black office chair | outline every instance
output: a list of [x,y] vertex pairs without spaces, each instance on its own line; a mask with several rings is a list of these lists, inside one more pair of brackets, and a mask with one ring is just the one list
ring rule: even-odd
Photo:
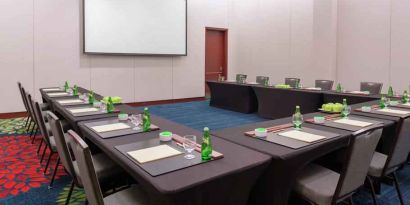
[[368,91],[371,95],[375,95],[380,94],[383,86],[383,83],[369,82],[361,82],[360,85],[360,90],[363,91]]
[[247,76],[248,75],[242,74],[237,74],[236,77],[236,82],[241,83],[245,83]]
[[263,85],[265,85],[268,81],[269,83],[269,77],[265,76],[257,76],[256,79],[256,83]]
[[334,81],[330,80],[315,80],[315,87],[317,88],[321,88],[323,90],[332,90]]
[[290,86],[291,87],[295,88],[296,86],[297,88],[298,84],[300,84],[300,79],[298,78],[285,78],[285,84]]

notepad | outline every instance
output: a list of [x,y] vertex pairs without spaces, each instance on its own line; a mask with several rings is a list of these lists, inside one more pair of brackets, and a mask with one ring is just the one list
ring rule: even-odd
[[160,145],[158,146],[152,147],[138,150],[129,152],[127,152],[127,154],[140,163],[144,163],[162,159],[182,154],[183,153],[167,145]]
[[59,88],[47,88],[43,89],[43,91],[61,91],[61,89]]
[[410,113],[409,111],[397,110],[387,108],[383,109],[376,110],[382,112],[395,114],[404,115],[410,114]]
[[310,143],[313,142],[318,141],[324,139],[326,139],[326,137],[309,133],[304,132],[296,130],[291,130],[293,131],[282,132],[284,133],[279,133],[278,135],[285,137],[291,138],[297,140]]
[[47,94],[51,97],[62,96],[70,95],[68,93],[64,92],[59,92],[55,93],[51,93]]
[[93,130],[100,133],[105,132],[114,131],[119,130],[132,128],[128,125],[123,123],[115,123],[113,124],[109,124],[105,125],[95,126],[91,127]]
[[69,109],[70,112],[74,114],[77,113],[91,112],[95,112],[100,110],[96,108],[79,108],[77,109]]
[[61,104],[65,104],[80,103],[84,103],[84,101],[80,99],[76,99],[72,100],[61,100],[57,102]]
[[368,92],[364,91],[352,91],[349,93],[356,94],[370,94]]
[[405,103],[401,105],[405,106],[409,106],[410,108],[410,103]]
[[246,84],[257,85],[260,83],[254,82],[249,82]]
[[340,120],[336,120],[333,122],[338,123],[352,125],[352,126],[365,127],[372,125],[373,123],[366,122],[362,121],[347,119],[338,119]]
[[310,90],[323,90],[321,88],[315,87],[307,87],[303,89]]

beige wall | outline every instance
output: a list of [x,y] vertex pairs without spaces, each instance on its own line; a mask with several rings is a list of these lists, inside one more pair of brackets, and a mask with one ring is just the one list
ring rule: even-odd
[[67,80],[106,95],[118,95],[123,97],[126,102],[134,102],[195,97],[204,96],[204,72],[205,26],[228,27],[228,0],[202,0],[188,1],[188,57],[152,57],[130,56],[99,56],[83,55],[82,50],[82,25],[81,0],[40,0],[36,1],[10,0],[1,0],[0,5],[0,57],[0,68],[2,69],[0,85],[0,95],[4,97],[0,107],[0,113],[22,111],[23,108],[17,88],[16,82],[21,81],[25,87],[39,99],[38,89],[42,87],[61,85]]
[[239,3],[233,3],[230,19],[230,59],[229,64],[230,78],[234,78],[235,73],[241,73],[248,74],[250,81],[255,79],[256,75],[263,75],[270,76],[272,83],[282,83],[285,77],[301,77],[303,85],[314,85],[314,80],[319,78],[326,79],[334,79],[336,62],[336,40],[337,0],[240,0]]
[[337,78],[349,89],[358,89],[360,81],[375,81],[384,83],[385,92],[390,84],[399,92],[408,89],[410,70],[410,1],[406,0],[339,0],[337,63]]

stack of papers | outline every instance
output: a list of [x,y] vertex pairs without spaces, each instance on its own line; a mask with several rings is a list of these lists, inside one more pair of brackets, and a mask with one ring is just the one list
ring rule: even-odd
[[119,130],[132,128],[128,125],[123,123],[115,123],[113,124],[109,124],[105,125],[95,126],[91,127],[93,130],[100,133],[105,132],[114,131]]
[[91,112],[95,112],[100,110],[97,108],[79,108],[77,109],[69,109],[70,112],[74,114],[78,113]]
[[129,152],[127,152],[127,154],[140,163],[144,163],[153,161],[170,157],[181,154],[183,153],[167,145],[160,145],[158,146],[152,147],[138,150]]
[[326,137],[309,133],[304,132],[296,130],[293,130],[277,134],[284,137],[286,137],[309,143],[317,141],[324,139],[326,139]]
[[333,122],[338,123],[352,125],[352,126],[365,127],[372,125],[373,123],[366,122],[362,121],[355,120],[345,119],[338,119],[340,120],[336,120]]

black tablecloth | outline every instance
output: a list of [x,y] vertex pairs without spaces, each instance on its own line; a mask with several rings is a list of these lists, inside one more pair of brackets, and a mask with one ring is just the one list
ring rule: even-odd
[[324,92],[323,93],[323,103],[342,103],[344,98],[345,99],[346,99],[349,105],[367,102],[377,100],[375,99],[380,99],[381,96],[379,95],[364,95],[356,94],[344,93],[340,93],[333,91],[326,91]]
[[216,107],[226,109],[243,113],[254,113],[257,109],[257,99],[251,85],[225,82],[207,81],[207,85],[209,86],[211,92],[211,96],[210,105]]
[[258,116],[265,118],[272,119],[277,119],[290,116],[295,112],[295,106],[300,105],[302,114],[316,112],[318,108],[322,106],[322,93],[319,91],[313,91],[297,89],[282,89],[270,87],[258,86],[253,86],[253,88],[258,100]]
[[[252,192],[249,204],[268,205],[286,205],[288,202],[288,198],[294,183],[295,178],[303,167],[314,160],[331,152],[347,146],[351,137],[351,132],[332,128],[309,124],[303,124],[307,127],[321,130],[340,134],[341,136],[298,149],[293,149],[276,144],[267,142],[249,137],[244,135],[244,132],[252,130],[259,127],[270,127],[288,123],[292,120],[289,117],[281,119],[246,125],[235,128],[230,128],[218,131],[212,132],[213,135],[217,136],[230,141],[272,156],[272,161],[268,169],[262,177],[258,181],[257,185]],[[305,115],[308,117],[314,115]]]
[[[141,184],[143,189],[148,193],[149,197],[153,204],[182,205],[189,205],[198,204],[202,205],[217,204],[229,204],[242,205],[246,204],[250,192],[256,181],[269,164],[270,158],[269,156],[235,144],[212,136],[213,146],[215,150],[224,154],[224,158],[215,161],[194,166],[155,177],[154,178],[129,159],[113,147],[116,146],[141,141],[158,137],[160,131],[130,135],[107,139],[103,139],[89,129],[84,126],[84,122],[80,122],[79,126],[81,130],[81,134],[95,144],[111,158],[120,165]],[[152,121],[161,128],[161,131],[168,130],[180,135],[192,134],[196,135],[199,140],[202,133],[159,117],[153,116]]]

